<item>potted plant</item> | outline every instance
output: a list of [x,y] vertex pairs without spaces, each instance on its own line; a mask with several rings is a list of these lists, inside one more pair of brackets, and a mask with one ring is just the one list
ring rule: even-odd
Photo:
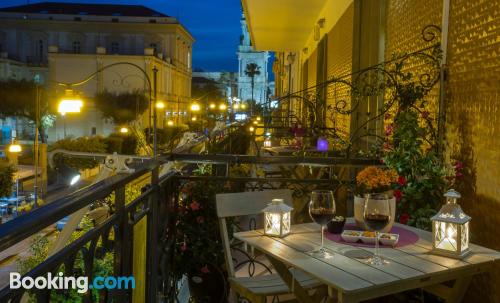
[[393,190],[398,181],[399,177],[395,170],[373,166],[368,166],[358,173],[356,180],[356,191],[354,199],[354,213],[356,224],[361,228],[367,230],[368,228],[364,221],[363,215],[365,200],[369,199],[369,195],[386,193],[389,198],[389,200],[391,211],[391,216],[389,224],[381,232],[388,232],[392,227],[396,213],[396,198]]
[[[181,280],[183,276],[187,276],[191,298],[196,302],[221,302],[225,300],[227,287],[224,266],[225,262],[215,203],[215,194],[223,191],[223,185],[215,182],[205,181],[197,181],[195,182],[188,182],[182,185],[178,210],[176,247],[174,275],[176,280]],[[208,172],[201,172],[202,175]]]

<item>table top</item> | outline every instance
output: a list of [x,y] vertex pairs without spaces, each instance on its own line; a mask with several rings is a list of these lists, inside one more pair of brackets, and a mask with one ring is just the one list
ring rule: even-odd
[[368,291],[382,295],[424,286],[457,278],[461,276],[474,274],[490,269],[493,262],[500,260],[500,252],[476,245],[470,244],[471,253],[461,260],[430,254],[432,236],[430,232],[425,231],[399,224],[396,226],[409,229],[419,235],[419,240],[413,244],[397,248],[381,247],[380,252],[381,256],[388,260],[389,264],[381,266],[372,266],[365,261],[375,249],[371,247],[356,247],[348,244],[334,242],[325,238],[325,249],[334,255],[328,259],[315,258],[306,252],[317,249],[321,243],[320,226],[314,223],[292,225],[292,232],[284,238],[265,237],[262,230],[234,233],[235,238],[245,242],[285,264],[299,269],[313,276],[325,284],[346,294],[355,294]]

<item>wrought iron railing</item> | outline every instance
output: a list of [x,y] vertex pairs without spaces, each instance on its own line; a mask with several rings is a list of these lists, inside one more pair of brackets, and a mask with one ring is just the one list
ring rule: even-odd
[[[144,273],[145,283],[144,294],[135,289],[134,296],[139,296],[140,302],[176,302],[177,282],[172,274],[176,240],[176,209],[178,204],[180,184],[190,181],[207,181],[219,183],[233,182],[244,185],[238,189],[249,191],[280,188],[292,189],[296,198],[303,199],[305,194],[313,188],[347,189],[351,187],[356,170],[368,165],[378,164],[376,160],[357,159],[302,157],[261,157],[241,155],[200,155],[172,154],[161,157],[156,161],[141,163],[132,174],[116,175],[34,210],[30,213],[0,225],[0,251],[4,251],[15,244],[34,236],[63,218],[104,199],[114,192],[114,202],[109,217],[27,272],[25,276],[34,278],[61,271],[67,276],[85,276],[91,280],[95,275],[94,264],[103,260],[107,254],[111,254],[113,258],[112,276],[130,276],[136,271],[134,259],[144,257],[145,268],[138,269]],[[132,290],[119,289],[111,290],[101,289],[97,293],[90,291],[82,295],[84,302],[132,302]],[[46,289],[34,289],[29,292],[36,302],[50,302],[52,297],[59,295],[67,295],[67,291]],[[20,302],[27,289],[11,289],[7,286],[0,291],[0,302]],[[243,176],[232,173],[233,168],[242,165],[250,165],[254,170],[259,167],[264,170],[274,167],[278,174],[250,174]],[[159,172],[165,165],[176,162],[184,163],[182,172],[170,172],[160,176]],[[192,173],[193,168],[201,165],[213,165],[211,176],[200,176]],[[131,184],[140,184],[143,192],[131,200],[126,189]],[[134,254],[137,241],[145,241],[146,251],[145,256]],[[146,234],[136,234],[135,226],[143,224],[146,219]],[[79,255],[83,261],[83,268],[76,268],[75,261]]]
[[[348,157],[352,156],[352,152],[361,149],[365,150],[374,143],[384,139],[384,117],[409,105],[420,112],[427,111],[433,112],[422,121],[428,126],[430,140],[436,141],[442,126],[440,122],[443,114],[439,105],[433,105],[437,108],[429,109],[429,102],[426,98],[439,82],[441,75],[441,57],[440,28],[434,25],[428,25],[422,31],[422,38],[428,46],[410,53],[396,54],[390,60],[344,75],[331,75],[328,80],[300,91],[290,93],[266,105],[267,115],[264,128],[279,135],[281,129],[293,127],[295,123],[301,123],[306,130],[305,136],[312,137],[326,137],[331,139],[335,149]],[[418,95],[418,103],[411,99]],[[360,144],[364,141],[371,144]]]

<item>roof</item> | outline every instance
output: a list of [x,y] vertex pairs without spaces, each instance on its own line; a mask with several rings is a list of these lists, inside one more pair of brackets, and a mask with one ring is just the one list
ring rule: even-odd
[[125,5],[103,4],[70,3],[57,2],[40,2],[42,3],[37,3],[25,5],[0,8],[0,12],[26,13],[41,14],[56,14],[79,15],[115,16],[144,17],[169,17],[169,16],[141,5]]

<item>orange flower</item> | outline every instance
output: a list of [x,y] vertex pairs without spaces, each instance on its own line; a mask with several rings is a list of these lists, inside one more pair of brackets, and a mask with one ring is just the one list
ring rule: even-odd
[[393,184],[397,182],[399,176],[395,170],[385,169],[374,166],[369,166],[359,172],[356,178],[357,184],[360,186],[365,186],[369,190],[379,189],[384,188],[388,188]]

